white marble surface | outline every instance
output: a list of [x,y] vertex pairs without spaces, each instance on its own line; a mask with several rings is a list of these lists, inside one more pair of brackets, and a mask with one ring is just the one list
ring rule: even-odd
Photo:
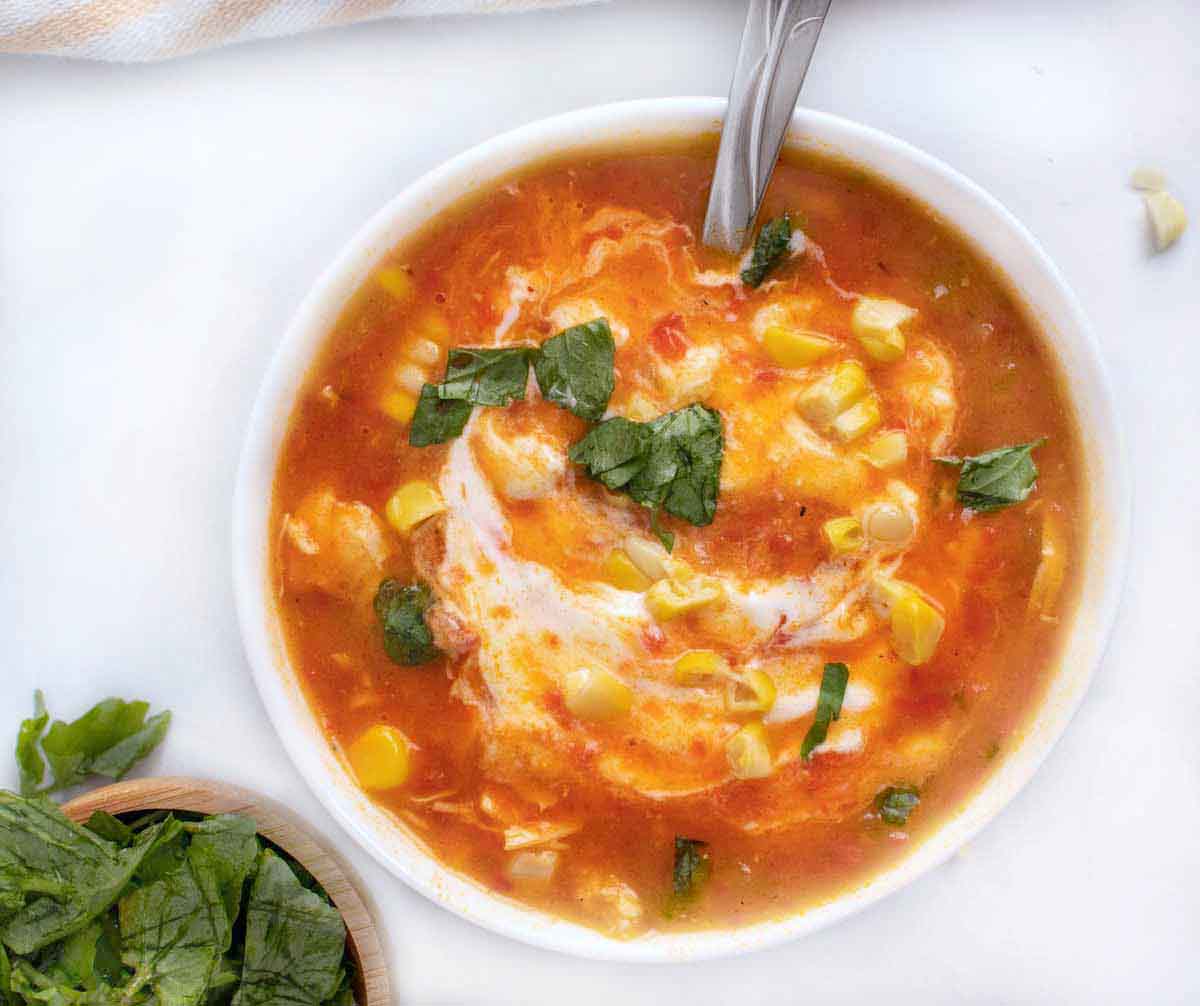
[[[360,866],[382,908],[400,1000],[409,1003],[814,1002],[1010,1003],[1195,1002],[1200,996],[1200,627],[1196,599],[1200,329],[1200,4],[1173,2],[837,0],[805,89],[807,104],[884,128],[936,154],[991,189],[1046,244],[1089,310],[1115,377],[1139,482],[1132,567],[1117,632],[1084,708],[1032,786],[960,857],[882,906],[800,944],[739,960],[665,968],[604,966],[534,950],[478,930],[416,897],[351,847],[300,782],[265,720],[240,649],[231,600],[228,543],[234,466],[257,383],[286,321],[320,268],[373,210],[420,172],[493,133],[548,114],[616,99],[685,93],[723,94],[736,48],[740,3],[629,2],[528,16],[380,24],[215,52],[168,65],[125,67],[0,57],[0,641],[0,735],[15,727],[35,686],[45,687],[53,710],[72,715],[105,694],[141,696],[176,710],[176,726],[152,769],[233,779],[285,800],[328,831]],[[1149,257],[1140,203],[1125,182],[1141,161],[1163,167],[1197,223],[1170,255]]]

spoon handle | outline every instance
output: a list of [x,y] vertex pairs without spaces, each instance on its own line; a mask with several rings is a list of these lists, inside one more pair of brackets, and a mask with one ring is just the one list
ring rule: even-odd
[[750,0],[725,118],[703,232],[704,244],[736,254],[743,248],[782,147],[788,125],[832,0]]

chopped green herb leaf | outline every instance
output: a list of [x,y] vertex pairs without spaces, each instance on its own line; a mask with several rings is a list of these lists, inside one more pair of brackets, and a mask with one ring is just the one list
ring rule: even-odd
[[256,825],[250,818],[228,814],[210,816],[195,824],[185,824],[185,830],[192,836],[187,855],[197,869],[211,875],[230,921],[236,918],[242,898],[244,883],[254,867],[260,849],[256,834]]
[[129,702],[113,698],[99,703],[81,717],[70,723],[55,720],[41,742],[54,779],[46,791],[53,791],[77,785],[93,774],[119,780],[139,761],[153,751],[164,738],[170,722],[170,712],[163,712],[147,719],[148,704],[140,701]]
[[698,886],[706,881],[710,872],[710,862],[706,842],[676,836],[674,843],[673,890],[676,895],[684,896],[693,894]]
[[38,689],[34,695],[34,715],[24,720],[20,725],[16,747],[16,758],[19,770],[20,790],[23,795],[32,795],[41,785],[45,770],[44,760],[38,747],[48,722],[48,713],[45,707],[43,693]]
[[760,230],[755,243],[750,263],[741,273],[742,282],[748,287],[758,287],[763,281],[768,273],[779,261],[787,251],[791,237],[792,229],[789,216],[785,215],[766,223]]
[[645,466],[652,438],[648,424],[636,422],[623,417],[614,417],[599,424],[570,448],[568,455],[571,461],[586,466],[591,477],[598,480],[611,490],[622,490]]
[[[711,523],[715,514],[723,449],[723,434],[720,414],[698,403],[642,424],[618,416],[601,423],[570,448],[569,459],[586,467],[589,474],[610,489],[622,491],[655,514],[660,509],[699,527]],[[674,539],[655,524],[655,531],[669,551]]]
[[484,406],[506,406],[525,397],[531,350],[525,347],[483,348],[460,347],[450,350],[444,381],[437,387],[438,399],[461,401]]
[[711,861],[706,842],[677,836],[674,841],[674,858],[672,894],[668,900],[665,914],[668,918],[673,917],[695,900],[707,882],[711,873]]
[[615,346],[607,318],[599,318],[568,328],[544,342],[534,361],[534,369],[542,397],[586,420],[597,421],[602,418],[614,388],[614,364]]
[[246,912],[245,956],[241,984],[233,1000],[233,1006],[318,1006],[333,996],[339,984],[347,933],[339,912],[319,895],[305,889],[285,862],[268,849],[261,853]]
[[880,792],[876,798],[876,807],[882,819],[886,822],[893,825],[905,825],[912,811],[920,804],[919,791],[914,787],[889,787]]
[[651,510],[650,525],[651,532],[658,538],[668,553],[672,552],[675,541],[675,537],[674,533],[662,528],[659,522],[659,511],[656,509]]
[[935,459],[944,464],[961,466],[957,489],[957,500],[963,506],[979,512],[995,511],[1024,501],[1035,488],[1039,471],[1032,457],[1032,451],[1046,443],[1046,437],[1029,443],[996,449],[979,455],[963,458],[947,457]]
[[474,406],[468,401],[440,398],[438,385],[425,384],[421,391],[410,429],[409,442],[412,447],[422,447],[446,442],[459,436],[471,415]]
[[123,960],[136,973],[123,994],[127,997],[149,986],[162,1006],[195,1006],[202,1000],[231,935],[231,922],[222,903],[215,877],[188,856],[162,877],[127,894],[119,904],[120,929],[124,947]]
[[424,616],[434,602],[434,595],[426,584],[404,585],[392,578],[381,583],[374,601],[374,609],[383,629],[385,650],[390,659],[396,663],[408,666],[423,664],[434,660],[440,655]]
[[98,810],[92,814],[84,826],[95,834],[121,847],[129,846],[134,840],[134,831],[126,824],[107,812]]
[[845,663],[825,663],[814,720],[803,740],[800,753],[803,760],[808,760],[813,750],[825,741],[830,724],[839,718],[850,673]]
[[145,830],[134,845],[121,850],[88,830],[69,821],[50,800],[40,797],[27,799],[0,790],[0,939],[18,954],[29,954],[78,931],[114,903],[148,853],[154,848],[162,832],[162,824]]

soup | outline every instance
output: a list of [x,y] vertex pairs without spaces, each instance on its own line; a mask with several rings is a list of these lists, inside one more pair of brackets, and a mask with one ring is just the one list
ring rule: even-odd
[[605,150],[535,166],[444,214],[385,258],[345,309],[302,389],[282,447],[273,500],[278,611],[290,659],[330,741],[364,789],[445,864],[499,894],[625,939],[647,932],[736,925],[785,916],[862,885],[938,828],[1014,745],[1054,670],[1077,579],[1074,544],[1086,510],[1072,410],[1038,330],[1002,279],[932,212],[851,165],[814,156],[784,156],[766,198],[754,244],[738,259],[698,244],[716,140],[685,145]]

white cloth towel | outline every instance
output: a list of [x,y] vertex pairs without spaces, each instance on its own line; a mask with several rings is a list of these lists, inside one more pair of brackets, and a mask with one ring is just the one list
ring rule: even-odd
[[523,11],[593,2],[589,0],[0,0],[0,53],[34,53],[112,61],[152,61],[182,55],[209,47],[379,18]]

